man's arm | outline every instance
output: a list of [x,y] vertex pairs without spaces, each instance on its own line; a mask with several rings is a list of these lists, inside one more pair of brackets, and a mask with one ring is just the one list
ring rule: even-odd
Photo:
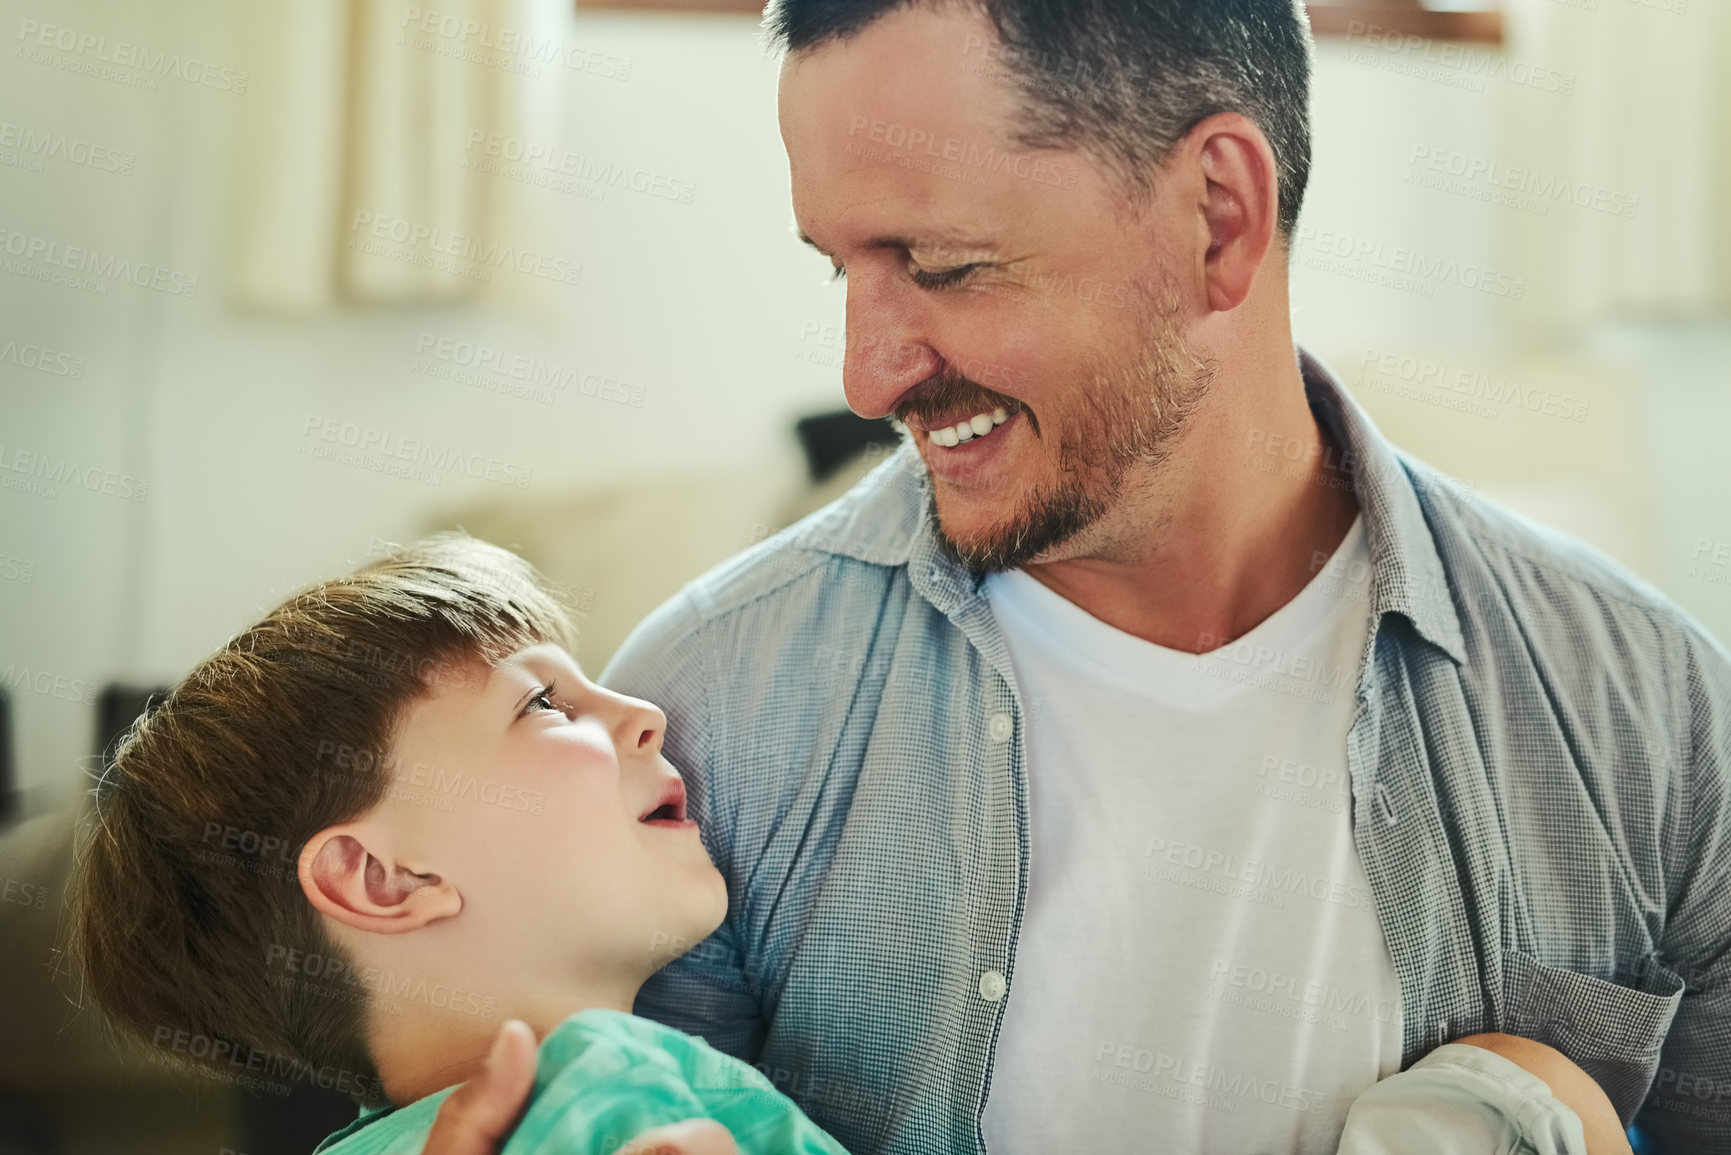
[[1705,635],[1686,628],[1672,668],[1687,708],[1680,728],[1687,732],[1682,771],[1690,777],[1689,837],[1660,944],[1662,961],[1684,979],[1684,993],[1664,1045],[1653,1090],[1634,1122],[1645,1152],[1664,1155],[1731,1151],[1731,656]]

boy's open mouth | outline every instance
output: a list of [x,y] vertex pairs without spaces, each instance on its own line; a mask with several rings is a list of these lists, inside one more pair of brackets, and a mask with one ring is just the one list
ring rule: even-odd
[[649,810],[640,816],[639,821],[646,824],[678,828],[695,824],[686,816],[686,793],[682,780],[671,777],[656,795]]

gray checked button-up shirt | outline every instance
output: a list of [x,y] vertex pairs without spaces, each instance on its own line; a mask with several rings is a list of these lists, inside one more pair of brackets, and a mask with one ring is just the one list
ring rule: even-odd
[[[1324,368],[1300,354],[1310,402],[1351,472],[1372,548],[1371,621],[1348,739],[1353,831],[1403,993],[1404,1068],[1444,1042],[1478,1031],[1505,1030],[1553,1044],[1593,1074],[1656,1152],[1731,1152],[1731,658],[1665,598],[1587,549],[1501,511],[1394,450]],[[669,716],[667,754],[687,777],[693,811],[729,888],[730,911],[719,931],[649,980],[636,1009],[763,1068],[813,1118],[857,1154],[978,1152],[1001,1014],[1017,996],[1016,955],[1028,879],[1030,825],[1023,709],[1008,653],[978,580],[937,550],[919,459],[907,445],[841,500],[698,579],[638,627],[603,676],[611,687],[659,703]],[[1246,467],[1288,466],[1250,444]]]

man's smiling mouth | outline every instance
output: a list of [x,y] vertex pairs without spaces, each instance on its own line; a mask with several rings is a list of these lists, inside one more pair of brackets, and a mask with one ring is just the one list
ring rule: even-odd
[[950,425],[946,425],[927,430],[930,440],[938,446],[952,448],[960,444],[988,436],[1009,419],[1010,413],[1002,406],[979,413]]

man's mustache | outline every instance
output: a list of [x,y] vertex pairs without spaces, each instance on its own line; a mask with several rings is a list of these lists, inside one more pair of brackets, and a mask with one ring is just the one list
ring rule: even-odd
[[1019,400],[982,385],[958,373],[946,373],[913,388],[895,407],[891,416],[904,425],[914,423],[916,418],[920,427],[929,427],[935,418],[948,416],[965,408],[969,413],[988,412],[999,407],[1012,415],[1027,408]]

